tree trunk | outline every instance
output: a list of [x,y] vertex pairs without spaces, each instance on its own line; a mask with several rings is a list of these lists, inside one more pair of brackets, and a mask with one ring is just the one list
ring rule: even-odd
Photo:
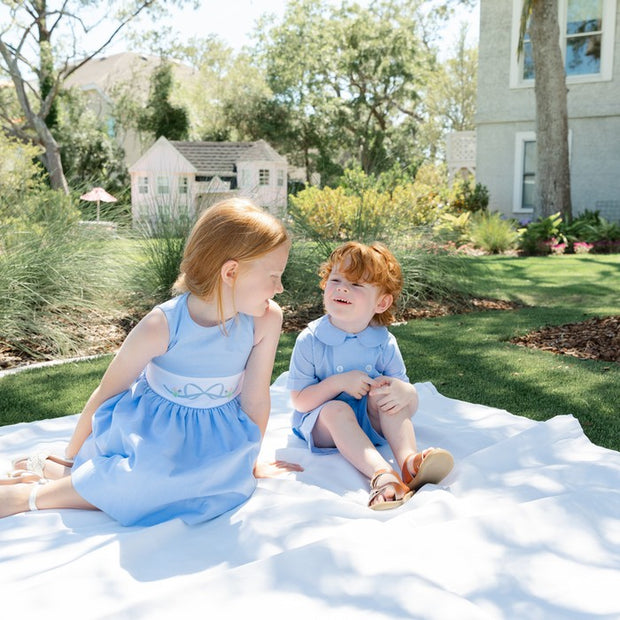
[[50,184],[52,188],[63,192],[69,195],[69,188],[65,177],[61,159],[59,147],[51,132],[43,120],[37,116],[33,116],[31,120],[37,134],[38,140],[45,150],[42,156],[43,162],[49,176]]
[[572,217],[568,138],[567,90],[564,65],[559,42],[559,34],[557,0],[533,0],[530,31],[535,74],[536,123],[537,157],[537,182],[539,206],[542,216],[546,217],[560,211],[566,221],[570,221]]
[[69,194],[69,189],[62,165],[59,147],[56,141],[50,134],[49,135],[50,140],[46,140],[44,144],[45,152],[45,166],[48,172],[52,189],[59,190],[66,194]]

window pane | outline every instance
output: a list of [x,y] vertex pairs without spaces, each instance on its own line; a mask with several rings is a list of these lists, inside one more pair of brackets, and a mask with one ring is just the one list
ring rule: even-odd
[[536,147],[536,141],[529,141],[523,142],[523,174],[522,197],[522,203],[521,207],[524,209],[534,209],[536,197],[536,162],[537,158]]
[[528,141],[524,143],[524,159],[523,168],[524,174],[534,174],[536,170],[536,141]]
[[523,79],[534,79],[535,75],[534,70],[534,65],[532,53],[532,47],[531,43],[529,39],[529,35],[526,34],[523,45]]
[[602,23],[603,0],[568,0],[567,11],[567,35],[578,34],[582,34],[590,32],[600,32]]
[[593,74],[600,73],[601,35],[591,35],[593,36],[569,38],[567,39],[566,60],[566,71],[567,75]]
[[600,64],[603,0],[569,0],[567,8],[566,71],[567,75],[595,74],[600,73]]
[[522,208],[527,209],[534,209],[535,205],[536,187],[535,178],[528,176],[524,176],[523,185],[523,189]]
[[158,177],[157,180],[157,193],[160,194],[168,194],[169,192],[169,181],[168,177]]

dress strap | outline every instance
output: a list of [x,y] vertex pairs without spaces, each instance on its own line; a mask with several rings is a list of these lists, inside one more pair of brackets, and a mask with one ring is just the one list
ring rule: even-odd
[[209,408],[223,405],[236,397],[241,391],[243,381],[244,371],[232,376],[212,378],[188,377],[169,372],[151,362],[147,365],[145,373],[146,379],[152,389],[164,398],[177,404],[195,408]]

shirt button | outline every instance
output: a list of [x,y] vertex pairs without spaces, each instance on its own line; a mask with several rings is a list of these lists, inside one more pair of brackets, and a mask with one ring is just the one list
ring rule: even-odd
[[341,372],[343,371],[343,367],[342,365],[338,365],[336,368],[336,371],[340,373]]
[[365,370],[368,372],[370,372],[372,369],[372,365],[369,364],[365,366]]

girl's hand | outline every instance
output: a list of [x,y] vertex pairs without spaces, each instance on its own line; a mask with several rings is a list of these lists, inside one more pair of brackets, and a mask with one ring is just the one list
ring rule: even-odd
[[418,399],[417,391],[413,385],[399,380],[387,377],[379,377],[370,391],[370,395],[376,399],[377,405],[380,411],[387,414],[396,414],[404,408],[408,406],[413,406],[413,412],[417,409]]
[[360,399],[367,395],[375,384],[375,381],[362,371],[357,370],[353,370],[339,375],[333,375],[337,377],[343,391],[356,399]]
[[304,469],[298,464],[292,463],[280,460],[268,463],[256,463],[254,469],[254,474],[255,478],[271,478],[288,472],[295,471],[301,472]]

